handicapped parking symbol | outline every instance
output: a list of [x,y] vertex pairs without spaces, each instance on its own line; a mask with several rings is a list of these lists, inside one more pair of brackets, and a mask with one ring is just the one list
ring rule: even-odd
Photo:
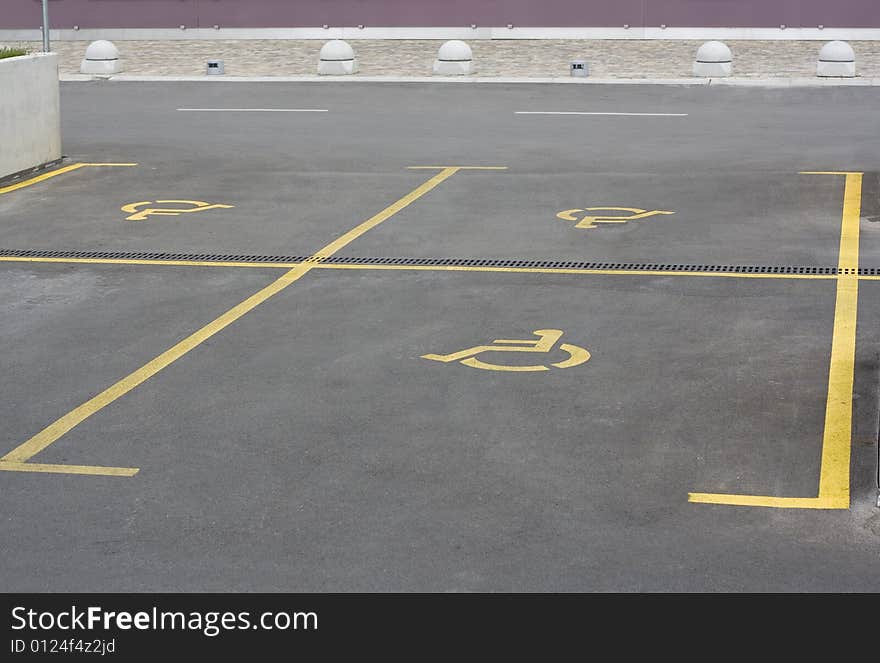
[[[597,223],[625,223],[631,221],[659,215],[671,215],[675,212],[660,210],[646,210],[638,208],[614,207],[592,207],[583,209],[577,208],[556,213],[557,218],[568,221],[578,221],[574,228],[595,228]],[[617,215],[600,215],[592,214],[580,216],[585,212],[630,212],[629,216]]]
[[532,332],[539,340],[519,340],[497,339],[490,344],[473,347],[446,355],[432,354],[421,355],[422,358],[445,363],[459,361],[462,365],[485,370],[519,372],[542,371],[550,370],[550,366],[557,368],[569,368],[585,363],[592,355],[584,348],[566,343],[560,344],[559,349],[568,353],[569,358],[560,362],[552,363],[548,366],[543,364],[531,365],[503,365],[490,363],[479,360],[476,356],[485,352],[549,353],[563,334],[563,330],[553,329],[543,329]]
[[[146,201],[127,204],[121,207],[122,211],[131,214],[125,219],[131,221],[141,221],[146,220],[151,216],[177,216],[184,213],[200,212],[215,209],[229,209],[234,206],[223,204],[211,204],[202,201],[186,200],[159,200],[154,202]],[[191,207],[148,207],[144,209],[139,209],[145,206],[155,205],[187,205]]]

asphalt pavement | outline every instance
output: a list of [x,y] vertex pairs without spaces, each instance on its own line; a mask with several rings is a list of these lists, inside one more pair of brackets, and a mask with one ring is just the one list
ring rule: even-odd
[[1,584],[8,591],[448,592],[515,591],[871,592],[880,590],[880,512],[877,501],[880,286],[880,139],[877,88],[791,89],[411,83],[94,83],[62,83],[64,166],[87,164],[13,190],[0,182],[0,312],[3,523]]

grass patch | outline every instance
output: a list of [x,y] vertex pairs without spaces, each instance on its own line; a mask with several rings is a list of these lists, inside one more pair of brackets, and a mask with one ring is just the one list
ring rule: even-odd
[[2,59],[26,55],[30,52],[28,50],[23,48],[7,47],[0,47],[0,59]]

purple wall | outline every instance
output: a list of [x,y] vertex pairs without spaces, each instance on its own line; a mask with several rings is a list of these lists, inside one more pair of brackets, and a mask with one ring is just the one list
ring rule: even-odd
[[[815,27],[880,28],[880,0],[50,0],[50,22],[53,28],[144,28],[209,27],[216,24],[226,27],[319,27],[324,24],[336,27],[363,25],[379,27],[452,27],[476,24],[482,27],[501,27],[511,23],[519,27],[619,27],[625,24],[633,26],[707,27]],[[2,0],[0,11],[0,29],[38,28],[41,23],[41,0]]]

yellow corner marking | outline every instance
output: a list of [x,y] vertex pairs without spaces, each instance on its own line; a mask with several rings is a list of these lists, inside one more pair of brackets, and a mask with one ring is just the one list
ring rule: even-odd
[[689,493],[689,502],[782,508],[848,509],[850,505],[850,467],[852,415],[858,292],[859,232],[863,172],[810,172],[801,174],[842,175],[846,176],[840,238],[836,296],[821,461],[818,496],[814,498],[785,498],[760,496],[702,493]]
[[200,212],[215,209],[230,209],[234,206],[223,204],[211,204],[202,201],[186,200],[157,200],[155,204],[173,204],[190,205],[193,207],[187,208],[149,208],[142,210],[138,208],[145,206],[152,205],[153,201],[144,201],[127,204],[121,207],[121,211],[131,214],[125,219],[132,221],[140,221],[145,220],[150,216],[177,216],[184,213]]
[[[432,354],[421,355],[421,358],[446,363],[457,361],[466,366],[486,370],[517,372],[529,372],[550,370],[546,365],[536,365],[514,366],[493,364],[476,359],[476,355],[487,352],[549,353],[563,334],[562,330],[554,329],[540,329],[532,333],[540,338],[536,340],[522,340],[496,339],[489,345],[476,346],[446,355]],[[558,368],[567,368],[582,364],[589,360],[591,355],[586,349],[563,343],[559,348],[569,354],[569,359],[551,365]]]
[[406,195],[316,252],[308,262],[300,263],[271,283],[161,354],[143,366],[60,418],[1,458],[0,463],[25,463],[49,446],[74,427],[136,387],[259,305],[298,280],[316,266],[318,261],[332,255],[371,229],[389,218],[426,194],[457,172],[457,168],[452,167],[443,170]]
[[66,173],[71,172],[86,167],[130,167],[137,166],[137,163],[75,163],[42,174],[20,182],[0,188],[0,195],[33,185]]
[[[567,210],[557,213],[557,218],[568,221],[580,221],[573,227],[585,229],[597,227],[596,223],[624,223],[639,219],[647,218],[658,215],[671,215],[675,212],[660,210],[645,210],[640,208],[618,207],[591,207],[582,209],[578,208]],[[613,211],[630,212],[630,216],[610,215],[592,215],[584,216],[579,219],[578,215],[583,212],[615,212]]]
[[12,462],[0,460],[0,471],[65,474],[101,476],[114,476],[131,477],[139,472],[139,468],[71,465],[61,464],[48,464],[24,462]]

